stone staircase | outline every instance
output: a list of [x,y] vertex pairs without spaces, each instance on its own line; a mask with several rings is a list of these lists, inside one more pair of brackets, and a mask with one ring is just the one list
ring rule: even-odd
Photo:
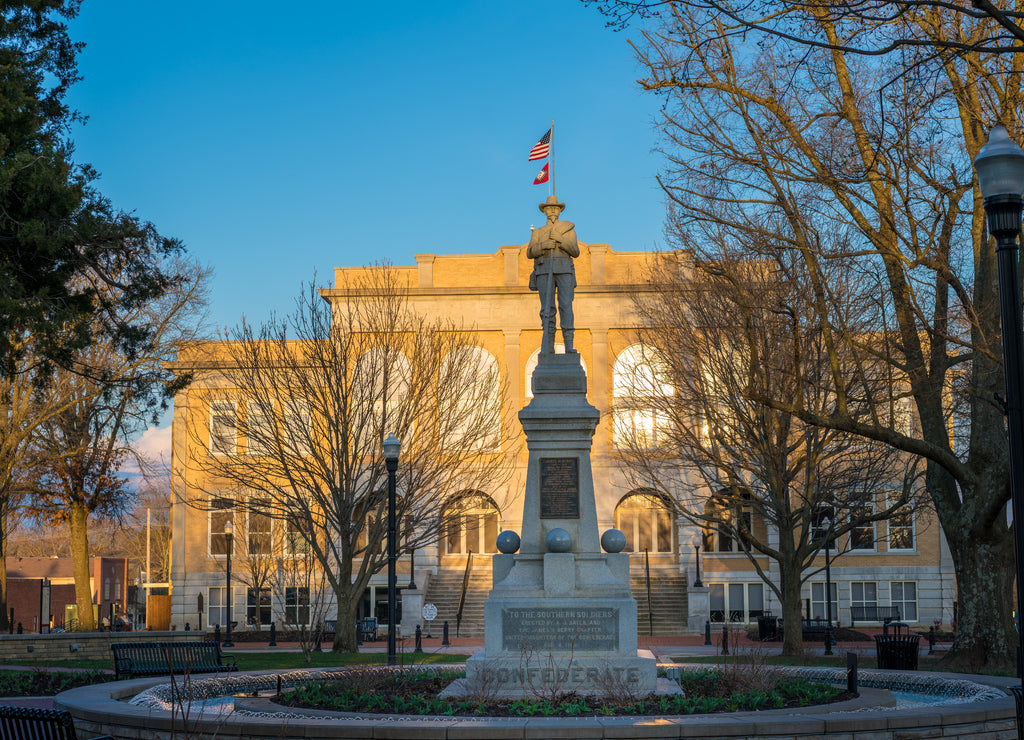
[[[443,569],[431,577],[424,598],[424,603],[434,603],[438,612],[437,618],[432,622],[431,632],[434,637],[441,637],[445,620],[449,621],[449,638],[456,637],[456,618],[462,586],[464,568]],[[476,556],[470,574],[459,637],[484,637],[484,605],[492,586],[492,570],[490,557]]]
[[[637,603],[638,615],[638,636],[650,636],[653,622],[653,635],[680,635],[688,632],[688,592],[686,575],[675,570],[651,570],[651,607],[649,611],[645,576],[643,568],[631,568],[630,579],[631,594]],[[649,612],[653,612],[653,620],[649,619]]]

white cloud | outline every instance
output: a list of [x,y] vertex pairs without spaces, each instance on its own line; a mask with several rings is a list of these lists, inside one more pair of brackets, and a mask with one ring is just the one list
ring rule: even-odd
[[[169,463],[171,456],[171,442],[172,438],[171,425],[163,427],[149,427],[135,442],[135,448],[139,454],[154,464]],[[130,467],[134,467],[134,463]]]

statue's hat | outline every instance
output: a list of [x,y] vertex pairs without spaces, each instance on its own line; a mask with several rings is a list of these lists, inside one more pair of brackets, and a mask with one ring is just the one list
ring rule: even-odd
[[556,196],[552,195],[547,198],[545,202],[538,205],[538,208],[543,212],[545,207],[550,206],[555,206],[559,207],[560,211],[563,211],[566,207],[564,203],[559,202]]

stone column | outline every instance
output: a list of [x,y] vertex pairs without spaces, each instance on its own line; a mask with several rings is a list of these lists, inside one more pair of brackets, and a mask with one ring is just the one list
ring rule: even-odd
[[608,363],[607,328],[593,328],[590,330],[592,341],[592,366],[589,380],[591,384],[593,403],[601,413],[602,419],[597,428],[594,438],[594,451],[597,457],[606,458],[610,452],[611,434],[611,398],[609,392],[609,380],[611,369]]

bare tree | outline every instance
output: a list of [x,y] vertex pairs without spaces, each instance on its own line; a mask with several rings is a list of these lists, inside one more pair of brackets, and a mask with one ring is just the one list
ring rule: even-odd
[[[808,406],[826,414],[838,396],[832,379],[853,382],[842,374],[834,376],[799,284],[787,279],[764,254],[721,253],[716,261],[694,263],[683,254],[653,257],[647,275],[652,291],[637,294],[633,301],[641,322],[639,346],[616,404],[616,438],[635,484],[672,503],[681,516],[704,529],[705,547],[717,540],[744,554],[780,602],[786,626],[801,624],[801,584],[821,570],[814,564],[827,536],[837,541],[839,553],[878,521],[919,506],[918,458],[854,436],[804,423],[793,412],[764,406],[759,397],[803,398]],[[802,635],[799,629],[785,629],[783,654],[802,654]],[[764,566],[765,559],[778,564],[778,583]],[[822,527],[826,515],[833,523]]]
[[[680,245],[714,254],[720,242],[787,247],[793,253],[791,278],[803,286],[830,366],[838,373],[888,365],[893,378],[907,381],[890,385],[833,383],[837,395],[832,410],[817,409],[804,398],[762,394],[757,400],[815,426],[858,435],[927,459],[926,486],[950,547],[957,576],[960,629],[946,663],[961,668],[1013,666],[1017,640],[1012,621],[1013,546],[1004,511],[1009,495],[1004,415],[994,396],[1003,391],[995,258],[971,164],[993,123],[1019,131],[1022,55],[963,53],[899,67],[903,74],[893,83],[891,61],[848,55],[840,46],[816,50],[778,36],[763,36],[753,46],[703,9],[673,3],[639,49],[647,74],[642,86],[665,97],[662,124],[668,168],[660,180],[671,202],[669,234]],[[883,413],[861,417],[862,402],[850,388],[870,390],[868,409],[886,409],[906,397],[913,400],[919,422],[911,430],[894,427]],[[844,31],[822,13],[805,21],[827,39],[840,40]],[[931,32],[968,37],[978,29],[945,25]]]
[[296,534],[306,522],[292,521],[285,527],[277,528],[276,551],[281,554],[275,560],[276,566],[271,572],[269,582],[278,608],[275,612],[284,627],[292,632],[297,640],[306,662],[311,663],[313,650],[321,635],[321,628],[327,617],[330,606],[330,590],[324,569],[320,567],[305,538]]
[[[943,0],[837,0],[824,3],[805,0],[762,0],[758,2],[723,0],[691,0],[681,3],[674,0],[583,0],[587,4],[595,4],[609,20],[609,25],[617,29],[625,28],[633,21],[647,21],[673,12],[674,6],[683,5],[724,20],[731,34],[765,34],[813,48],[840,50],[850,54],[880,56],[911,49],[933,58],[942,54],[976,52],[1000,54],[1015,54],[1024,51],[1024,12],[1019,4],[1010,0],[972,0],[970,4]],[[940,26],[968,26],[981,32],[964,36],[931,33]],[[821,19],[843,31],[836,38],[829,38],[808,18]]]
[[394,432],[403,442],[398,477],[398,522],[410,522],[399,543],[401,553],[437,542],[449,518],[459,515],[460,503],[482,490],[495,490],[511,472],[504,410],[505,385],[494,358],[478,349],[474,333],[462,327],[416,315],[409,305],[406,287],[397,271],[385,266],[370,268],[339,293],[330,306],[311,285],[298,300],[296,311],[285,321],[270,322],[258,330],[243,324],[228,341],[192,348],[178,365],[201,370],[205,384],[189,393],[190,463],[207,475],[200,494],[187,502],[201,508],[223,499],[228,488],[237,510],[251,509],[254,502],[305,541],[328,580],[338,609],[334,650],[353,651],[356,645],[355,622],[358,605],[371,576],[385,566],[387,483],[382,446],[385,435]]
[[206,282],[209,272],[190,262],[176,260],[172,266],[175,282],[167,291],[145,303],[123,307],[118,326],[146,326],[145,331],[127,338],[98,331],[93,342],[75,354],[73,366],[55,369],[46,388],[41,391],[63,407],[35,428],[32,442],[36,455],[37,485],[33,488],[30,510],[35,519],[68,525],[80,630],[94,630],[89,563],[88,521],[91,515],[120,518],[127,512],[132,493],[126,477],[119,473],[123,464],[133,456],[141,466],[145,463],[132,449],[131,436],[166,408],[166,399],[190,380],[185,376],[174,378],[164,365],[181,342],[194,338],[205,303]]

